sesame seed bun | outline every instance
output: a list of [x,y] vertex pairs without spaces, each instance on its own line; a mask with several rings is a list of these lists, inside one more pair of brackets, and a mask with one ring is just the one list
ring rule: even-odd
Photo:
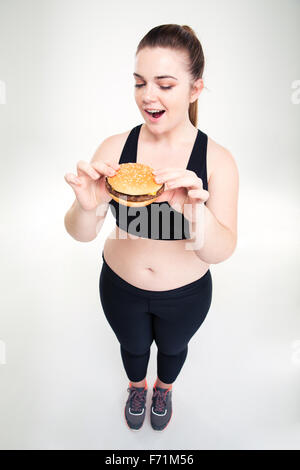
[[120,167],[115,176],[110,177],[106,177],[105,185],[108,192],[113,199],[117,202],[127,206],[139,207],[148,205],[155,201],[164,190],[164,184],[157,184],[154,179],[154,175],[152,174],[153,168],[145,164],[128,162],[128,163],[120,164]]

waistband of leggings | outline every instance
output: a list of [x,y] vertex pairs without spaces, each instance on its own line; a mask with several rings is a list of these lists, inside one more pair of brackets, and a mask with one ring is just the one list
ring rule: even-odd
[[160,299],[165,298],[177,297],[190,294],[195,291],[200,289],[203,284],[209,280],[211,281],[211,274],[210,269],[200,278],[185,285],[177,288],[167,290],[155,291],[140,288],[133,285],[129,283],[112,270],[105,260],[103,252],[102,251],[103,267],[105,272],[115,284],[124,289],[135,295],[139,295],[145,297],[153,299],[158,298]]

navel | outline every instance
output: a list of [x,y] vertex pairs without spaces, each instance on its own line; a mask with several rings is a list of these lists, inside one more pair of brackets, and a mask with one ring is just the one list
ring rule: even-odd
[[145,269],[149,270],[147,271],[154,272],[154,270],[150,267],[149,267]]

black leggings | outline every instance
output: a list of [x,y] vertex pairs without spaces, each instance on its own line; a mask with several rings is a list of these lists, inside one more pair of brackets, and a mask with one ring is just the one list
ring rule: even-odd
[[106,262],[102,253],[103,263],[100,275],[99,284],[100,299],[104,313],[120,344],[120,351],[124,367],[129,380],[133,382],[139,382],[146,377],[151,345],[154,339],[158,347],[157,360],[157,375],[160,380],[168,384],[174,383],[186,359],[189,341],[202,324],[210,308],[212,297],[212,278],[209,270],[199,279],[181,287],[169,290],[159,291],[146,290],[133,286],[115,273]]

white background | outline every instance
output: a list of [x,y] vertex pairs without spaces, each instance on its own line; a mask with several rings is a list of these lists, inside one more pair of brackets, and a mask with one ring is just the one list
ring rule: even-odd
[[[1,198],[1,275],[0,362],[1,414],[0,447],[7,449],[299,449],[300,423],[299,213],[299,143],[300,103],[292,99],[294,82],[300,79],[299,50],[300,37],[299,26],[300,2],[296,0],[158,1],[102,2],[94,0],[0,0],[0,78],[5,95],[0,106]],[[239,238],[236,252],[226,262],[211,266],[213,281],[213,301],[206,321],[189,343],[189,356],[173,387],[173,420],[163,433],[153,432],[148,417],[152,387],[156,377],[156,346],[153,342],[147,376],[149,389],[146,421],[140,433],[132,433],[125,424],[123,411],[127,395],[128,379],[122,366],[119,345],[103,314],[99,298],[98,283],[102,262],[101,254],[105,240],[115,223],[110,211],[98,239],[90,243],[80,243],[70,237],[64,227],[64,216],[74,199],[74,193],[64,180],[64,173],[75,171],[78,159],[89,161],[100,142],[110,135],[126,131],[143,122],[134,100],[134,55],[139,41],[152,27],[166,23],[188,24],[194,29],[202,44],[206,61],[203,79],[206,87],[199,99],[199,128],[232,152],[238,165],[240,175]]]

